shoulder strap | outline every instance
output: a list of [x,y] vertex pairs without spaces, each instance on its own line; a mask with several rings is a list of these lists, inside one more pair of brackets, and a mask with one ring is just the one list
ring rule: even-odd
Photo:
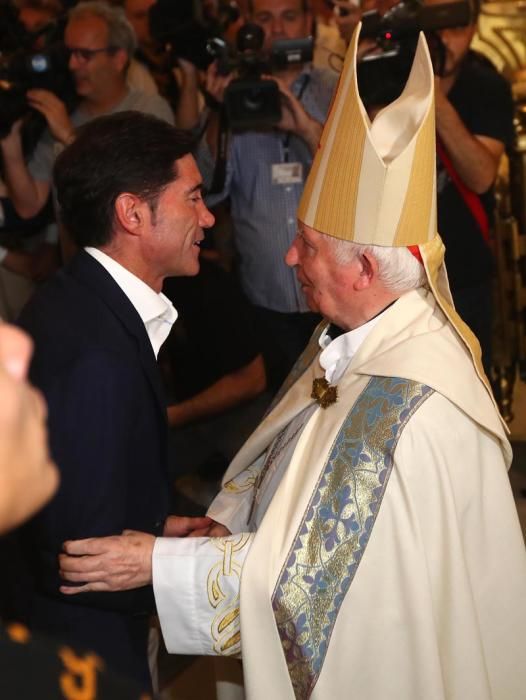
[[484,241],[489,244],[490,239],[489,224],[488,216],[482,204],[478,195],[467,187],[461,180],[450,159],[446,152],[445,148],[437,134],[436,145],[437,153],[448,173],[453,183],[476,222],[479,228]]

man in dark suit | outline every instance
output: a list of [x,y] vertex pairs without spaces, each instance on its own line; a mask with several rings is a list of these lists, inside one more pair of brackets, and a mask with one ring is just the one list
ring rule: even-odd
[[[48,402],[51,453],[61,472],[61,487],[50,505],[26,527],[23,538],[31,571],[32,594],[29,621],[34,628],[93,648],[114,668],[149,685],[147,661],[148,618],[155,606],[150,586],[128,593],[107,593],[66,597],[61,594],[57,558],[65,539],[117,534],[129,528],[160,535],[168,513],[168,487],[166,471],[166,407],[155,358],[178,314],[161,291],[163,279],[170,275],[195,275],[199,270],[199,243],[214,220],[201,199],[201,177],[190,151],[193,143],[183,134],[157,118],[134,112],[124,112],[90,122],[56,161],[55,180],[62,223],[80,251],[72,261],[35,295],[18,320],[34,339],[35,351],[30,378],[43,392]],[[179,534],[185,534],[186,518],[171,522]]]

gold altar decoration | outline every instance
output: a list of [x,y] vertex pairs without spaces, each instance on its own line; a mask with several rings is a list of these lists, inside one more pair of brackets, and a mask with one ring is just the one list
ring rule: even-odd
[[517,377],[526,381],[526,123],[526,0],[509,0],[505,2],[486,2],[482,4],[477,31],[472,44],[473,48],[489,58],[499,71],[511,82],[515,106],[514,129],[514,141],[507,157],[503,158],[496,186],[496,197],[497,203],[494,233],[494,247],[496,267],[495,302],[495,325],[493,337],[493,385],[502,415],[509,423],[513,417],[513,391]]
[[509,0],[505,2],[486,2],[482,4],[478,24],[477,32],[472,43],[472,48],[487,56],[501,73],[511,81],[515,80],[518,71],[526,68],[526,0]]

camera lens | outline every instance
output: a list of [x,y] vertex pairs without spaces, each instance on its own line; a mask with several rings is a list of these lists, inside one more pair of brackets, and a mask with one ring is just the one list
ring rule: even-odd
[[262,48],[264,41],[264,30],[258,25],[250,23],[245,23],[239,30],[236,39],[238,51],[242,52],[249,51],[258,51]]
[[265,92],[258,88],[253,88],[245,94],[243,102],[244,105],[247,110],[253,112],[260,112],[264,108],[265,102]]

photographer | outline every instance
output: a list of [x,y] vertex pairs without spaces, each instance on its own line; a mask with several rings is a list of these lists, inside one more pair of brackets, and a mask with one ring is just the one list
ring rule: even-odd
[[[279,85],[282,107],[281,120],[274,127],[231,134],[224,158],[225,176],[220,192],[211,196],[208,201],[212,205],[230,196],[232,221],[239,260],[242,287],[255,308],[270,385],[275,387],[280,384],[306,343],[318,320],[316,315],[309,312],[294,273],[284,265],[284,255],[295,236],[297,205],[317,147],[336,81],[336,74],[314,68],[307,64],[298,64],[282,70],[274,70],[271,77]],[[312,29],[312,16],[305,0],[254,0],[248,3],[249,20],[264,29],[264,51],[269,51],[273,42],[278,39],[298,39],[308,36]],[[212,111],[199,159],[199,165],[207,180],[211,182],[216,162],[220,113]],[[217,64],[212,64],[207,75],[207,89],[217,103],[222,102],[224,90],[234,77],[219,75]]]
[[[123,7],[127,18],[136,33],[137,47],[134,58],[128,71],[128,83],[137,89],[149,92],[158,92],[168,101],[174,112],[176,126],[183,129],[193,129],[199,121],[199,110],[198,69],[190,62],[179,57],[174,66],[163,43],[151,33],[151,12],[160,12],[161,19],[160,24],[165,25],[163,15],[167,10],[166,2],[161,9],[155,0],[112,0],[112,4]],[[168,15],[168,27],[172,24],[172,16]]]
[[[442,78],[437,78],[436,103],[437,150],[438,228],[446,246],[446,260],[453,297],[458,311],[477,336],[482,346],[485,371],[489,373],[491,362],[492,305],[491,294],[491,282],[493,263],[490,242],[490,228],[494,208],[493,185],[496,180],[500,159],[512,137],[513,106],[510,88],[507,82],[486,59],[469,48],[476,30],[479,8],[478,0],[472,4],[472,17],[469,26],[440,30],[439,35],[445,47],[445,66]],[[437,5],[439,0],[426,0],[426,5]]]
[[[461,27],[453,18],[461,0],[423,0],[423,9],[418,2],[393,4],[391,0],[369,0],[361,6],[363,11],[376,8],[383,21],[383,35],[395,24],[398,31],[408,22],[433,6],[450,6],[448,13],[442,10],[442,16],[451,19],[451,25],[433,32],[436,56],[437,88],[435,95],[437,141],[437,187],[438,229],[446,246],[446,260],[450,285],[457,310],[478,338],[482,348],[485,372],[489,375],[491,370],[492,284],[493,263],[490,236],[494,205],[493,186],[497,176],[500,159],[512,138],[513,104],[509,85],[488,60],[469,48],[475,34],[480,5],[478,0],[470,2],[468,23]],[[358,21],[359,17],[351,14],[342,19],[340,28]],[[368,110],[371,117],[383,106],[384,102],[369,104]],[[384,14],[393,7],[390,19]],[[396,23],[393,13],[400,9]],[[443,51],[443,62],[438,58]],[[339,0],[337,6],[345,5]],[[427,14],[427,22],[432,25]],[[380,94],[385,86],[380,86]]]
[[[30,80],[48,81],[68,94],[68,86],[63,83],[65,72],[60,71],[54,61],[60,30],[59,26],[63,8],[60,0],[13,0],[12,4],[0,3],[0,25],[3,21],[4,30],[0,38],[1,69],[4,82],[0,96],[2,100],[0,108],[0,135],[7,135],[10,126],[24,108],[22,90]],[[0,319],[13,320],[32,294],[35,281],[46,277],[57,267],[56,240],[48,242],[49,226],[53,220],[53,208],[50,199],[36,217],[25,219],[19,217],[10,200],[3,179],[3,166],[0,170]],[[45,119],[33,112],[24,128],[23,140],[25,159],[29,157],[45,126]],[[48,70],[36,75],[29,57],[39,53],[49,59]]]
[[76,128],[100,115],[131,109],[153,114],[170,122],[174,120],[169,105],[159,95],[147,95],[129,90],[126,84],[126,69],[135,48],[135,36],[122,11],[100,2],[85,2],[78,5],[70,11],[64,41],[70,57],[68,66],[73,77],[80,104],[70,116],[63,102],[52,92],[40,89],[28,90],[27,95],[28,105],[45,116],[48,128],[41,138],[28,164],[24,158],[21,135],[22,121],[17,121],[7,136],[0,141],[4,165],[4,176],[13,205],[21,217],[30,218],[36,215],[46,203],[51,189],[53,164],[58,151],[74,140]]
[[[348,44],[357,25],[361,18],[363,13],[376,10],[382,15],[397,4],[397,0],[358,0],[324,0],[333,6],[334,21],[339,31],[341,37]],[[368,40],[361,40],[362,44]]]
[[13,4],[18,10],[18,16],[19,20],[28,33],[36,34],[46,27],[50,23],[56,20],[63,11],[62,3],[58,0],[15,0]]

